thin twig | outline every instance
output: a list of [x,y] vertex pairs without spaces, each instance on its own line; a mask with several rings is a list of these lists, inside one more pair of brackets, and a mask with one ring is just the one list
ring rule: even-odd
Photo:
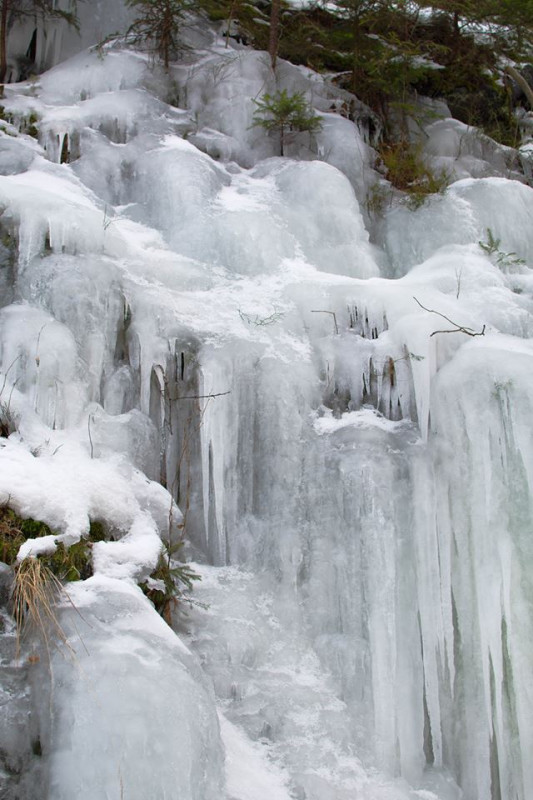
[[275,310],[272,314],[266,317],[261,317],[257,315],[253,318],[238,308],[238,312],[242,321],[250,325],[261,326],[265,327],[275,323],[283,318],[283,312],[279,311],[274,306]]
[[339,335],[339,330],[337,322],[336,313],[328,310],[311,310],[311,313],[324,313],[329,314],[334,317],[333,318],[334,322],[335,334]]
[[47,325],[51,323],[47,322],[43,324],[38,333],[36,348],[35,362],[38,368],[40,365],[40,358],[39,354],[40,340],[42,332]]
[[222,393],[214,393],[203,395],[197,395],[170,397],[169,398],[170,401],[173,402],[184,400],[195,399],[210,399],[222,396],[225,396],[231,393],[231,389],[227,391]]
[[436,314],[451,324],[455,326],[453,329],[440,330],[432,332],[430,335],[431,337],[440,333],[463,333],[472,337],[481,336],[485,335],[486,326],[485,324],[480,332],[476,332],[472,329],[458,324],[445,315],[438,311],[430,309],[421,304],[417,298],[413,296],[413,298],[420,307],[427,312]]
[[462,267],[460,270],[456,269],[455,272],[457,284],[456,295],[456,299],[459,299],[461,289],[462,269]]
[[442,333],[464,333],[472,337],[483,336],[485,335],[486,325],[483,325],[482,331],[476,332],[472,332],[468,329],[459,326],[454,329],[449,329],[439,330],[435,331],[430,334],[431,337],[437,334]]
[[17,361],[21,358],[21,354],[19,353],[11,363],[6,371],[5,370],[4,377],[2,387],[0,390],[0,396],[1,396],[5,388],[8,375],[11,369]]
[[92,415],[90,413],[88,416],[88,433],[90,445],[90,450],[91,458],[92,460],[94,456],[93,443],[91,433],[90,425],[91,423],[91,419]]

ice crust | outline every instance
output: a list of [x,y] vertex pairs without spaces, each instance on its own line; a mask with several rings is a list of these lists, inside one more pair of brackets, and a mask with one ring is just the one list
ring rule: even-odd
[[75,653],[55,654],[49,668],[63,696],[68,697],[68,703],[59,703],[50,725],[49,737],[53,744],[48,759],[48,796],[60,800],[75,797],[85,800],[121,794],[141,799],[148,790],[153,797],[186,797],[195,800],[217,800],[223,784],[223,758],[213,694],[193,657],[156,613],[138,588],[113,578],[95,577],[70,589],[70,599],[76,608],[64,608],[60,616],[61,629],[77,644]]
[[[42,783],[25,789],[24,800],[103,797],[253,800],[528,800],[533,794],[531,664],[531,435],[533,188],[502,175],[504,154],[448,120],[433,123],[426,148],[430,157],[455,160],[460,180],[416,210],[395,202],[373,244],[365,224],[365,193],[377,180],[365,128],[330,111],[344,96],[316,74],[281,62],[278,76],[291,91],[304,91],[325,122],[316,137],[295,136],[280,159],[276,141],[252,125],[253,99],[273,86],[266,55],[224,46],[214,42],[174,69],[172,84],[142,54],[131,51],[84,52],[44,74],[36,84],[6,87],[5,106],[17,124],[33,109],[40,117],[38,142],[23,134],[0,139],[1,270],[0,404],[16,431],[0,442],[0,498],[22,515],[42,519],[58,532],[53,540],[26,543],[20,557],[86,536],[90,520],[104,521],[113,540],[94,545],[94,576],[69,590],[82,618],[65,602],[59,618],[75,656],[55,654],[35,669],[32,699],[43,742]],[[203,578],[186,629],[169,630],[135,584],[150,575],[171,519],[173,537],[184,523]],[[491,256],[483,247],[489,232],[500,243]]]

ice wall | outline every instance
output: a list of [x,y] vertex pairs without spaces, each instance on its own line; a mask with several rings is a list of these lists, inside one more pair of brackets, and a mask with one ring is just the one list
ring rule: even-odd
[[[0,443],[0,489],[17,511],[44,519],[68,542],[86,534],[90,518],[105,520],[115,540],[95,546],[95,575],[73,593],[84,621],[65,607],[61,614],[77,660],[52,659],[53,693],[34,697],[43,733],[43,767],[49,797],[166,797],[201,800],[224,795],[221,744],[208,677],[215,689],[227,754],[227,797],[392,800],[527,800],[531,793],[530,588],[530,394],[532,315],[532,188],[512,179],[486,175],[491,152],[470,153],[470,175],[416,210],[395,203],[380,226],[381,246],[371,244],[362,213],[367,189],[378,180],[363,128],[330,111],[336,89],[310,71],[280,64],[279,85],[303,91],[325,120],[317,138],[295,134],[284,159],[277,157],[277,141],[251,125],[255,98],[275,85],[264,54],[226,48],[214,40],[165,77],[140,53],[115,49],[79,55],[42,76],[38,84],[8,87],[0,146],[14,155],[1,161],[0,202],[2,208],[0,402],[13,433]],[[184,631],[204,670],[154,612],[134,584],[153,569],[170,518],[184,526],[204,579]],[[23,131],[29,114],[38,116],[38,142]],[[239,759],[257,764],[255,780]],[[486,249],[489,229],[498,247]]]
[[[52,7],[72,15],[76,18],[76,25],[70,25],[62,17],[45,19],[38,9],[35,14],[27,13],[17,17],[8,12],[7,63],[6,81],[11,82],[34,76],[52,67],[86,47],[96,46],[112,35],[124,36],[132,19],[131,9],[127,8],[122,0],[92,0],[88,3],[71,0],[54,0]],[[30,3],[22,5],[26,12],[32,7]]]

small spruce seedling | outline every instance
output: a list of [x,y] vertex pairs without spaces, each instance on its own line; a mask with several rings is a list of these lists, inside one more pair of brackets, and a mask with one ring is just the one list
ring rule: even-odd
[[322,120],[314,112],[306,100],[303,92],[298,92],[289,95],[286,88],[273,94],[265,94],[258,100],[253,100],[257,108],[254,113],[252,125],[261,127],[268,132],[277,132],[279,136],[280,150],[280,155],[283,156],[287,133],[306,131],[313,133],[319,131],[322,125]]

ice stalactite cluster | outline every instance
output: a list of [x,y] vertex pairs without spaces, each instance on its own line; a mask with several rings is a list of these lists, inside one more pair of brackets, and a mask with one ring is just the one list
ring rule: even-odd
[[[0,404],[13,433],[0,441],[0,492],[18,513],[46,521],[67,544],[87,535],[90,520],[104,521],[112,541],[94,544],[94,575],[70,591],[81,618],[67,603],[60,615],[76,658],[39,664],[30,675],[43,755],[27,753],[21,774],[6,783],[13,797],[73,797],[298,800],[526,800],[533,794],[531,667],[531,496],[532,238],[533,188],[503,176],[497,150],[462,137],[458,182],[417,209],[394,202],[369,240],[367,194],[378,180],[363,130],[331,111],[336,89],[310,71],[280,63],[280,78],[291,91],[302,90],[324,119],[321,132],[293,136],[284,159],[277,158],[277,142],[252,124],[253,99],[272,86],[265,54],[227,49],[215,41],[175,69],[172,84],[141,54],[115,49],[75,56],[32,83],[7,88],[0,142],[1,269]],[[164,624],[135,585],[155,568],[162,539],[184,525],[202,577],[184,634],[194,656]],[[456,159],[457,125],[446,119],[431,130],[429,157]],[[19,741],[2,733],[4,767]],[[22,131],[31,113],[38,119],[38,141]]]

